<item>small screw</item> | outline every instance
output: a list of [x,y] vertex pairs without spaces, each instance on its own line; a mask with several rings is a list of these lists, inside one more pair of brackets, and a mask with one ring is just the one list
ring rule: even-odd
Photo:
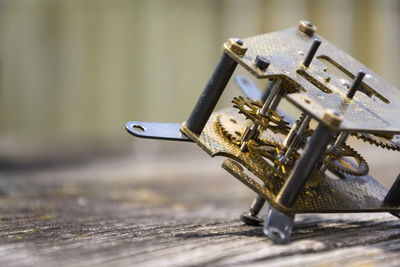
[[318,28],[309,21],[305,20],[301,20],[298,25],[298,29],[299,31],[304,33],[310,37],[312,37],[316,31],[317,29]]
[[242,40],[240,39],[236,39],[236,43],[239,45],[243,45],[244,44]]
[[228,41],[224,44],[224,48],[231,51],[237,55],[240,56],[246,55],[245,54],[248,48],[246,46],[242,40],[234,38],[230,38],[232,39],[228,39]]
[[256,66],[262,70],[263,70],[267,69],[270,64],[270,62],[265,56],[257,55],[256,60],[255,58],[255,62]]

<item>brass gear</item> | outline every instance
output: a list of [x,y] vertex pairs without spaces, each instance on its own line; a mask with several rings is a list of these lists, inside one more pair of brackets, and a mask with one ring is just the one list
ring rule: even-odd
[[[356,176],[363,176],[368,174],[369,170],[369,166],[365,159],[355,150],[346,144],[342,144],[337,148],[333,151],[328,153],[329,160],[326,164],[328,169],[340,177],[344,174],[348,174]],[[350,159],[354,159],[355,163],[350,160]]]
[[289,123],[284,120],[282,116],[281,116],[274,110],[268,110],[265,117],[259,114],[258,112],[262,107],[262,103],[259,101],[255,101],[249,98],[245,98],[241,96],[235,97],[232,101],[233,107],[238,109],[241,114],[245,115],[247,119],[249,119],[265,128],[271,129],[274,133],[281,133],[286,134],[290,131]]
[[231,114],[219,114],[216,119],[216,122],[222,133],[229,141],[235,144],[239,145],[240,143],[241,138],[246,127],[250,126],[252,124],[250,121],[246,120],[244,116],[236,114],[237,115]]
[[268,169],[272,175],[278,178],[284,178],[288,175],[284,168],[282,169],[283,164],[278,161],[276,155],[276,147],[274,142],[267,142],[260,145],[260,143],[253,140],[248,141],[248,148],[249,152],[252,156],[252,159],[258,163],[263,169]]
[[[223,114],[218,114],[216,121],[217,126],[219,127],[222,133],[230,142],[240,145],[240,142],[245,129],[253,124],[250,120],[248,120],[241,114],[233,114],[225,113]],[[261,141],[265,140],[267,142],[282,143],[285,137],[284,135],[267,131],[262,131],[258,137]]]
[[[263,168],[269,170],[269,173],[278,178],[285,180],[288,176],[293,165],[289,166],[279,161],[279,157],[284,150],[284,146],[280,143],[275,142],[271,140],[262,139],[257,141],[249,141],[248,146],[249,151],[253,156],[254,160]],[[313,192],[312,188],[318,186],[321,180],[321,175],[316,172],[310,178],[307,182],[306,187]],[[296,160],[300,157],[299,153],[294,151],[291,155]]]
[[400,135],[391,135],[363,133],[352,133],[352,136],[356,137],[356,138],[374,145],[387,149],[396,151],[400,151]]

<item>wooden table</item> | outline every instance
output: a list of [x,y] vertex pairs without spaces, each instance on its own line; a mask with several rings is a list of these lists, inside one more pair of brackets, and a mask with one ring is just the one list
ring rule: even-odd
[[293,235],[293,242],[287,245],[275,245],[264,236],[261,228],[245,226],[238,218],[241,212],[246,210],[254,197],[253,193],[219,167],[221,160],[213,160],[198,150],[182,154],[170,153],[159,156],[155,153],[119,156],[114,158],[85,161],[79,164],[27,170],[3,170],[0,174],[0,266],[52,266],[59,265],[82,266],[92,265],[111,266],[118,265],[141,266],[190,266],[197,265],[230,266],[234,265],[243,266],[277,266],[316,265],[320,266],[361,265],[400,265],[400,220],[388,214],[361,214],[297,215]]

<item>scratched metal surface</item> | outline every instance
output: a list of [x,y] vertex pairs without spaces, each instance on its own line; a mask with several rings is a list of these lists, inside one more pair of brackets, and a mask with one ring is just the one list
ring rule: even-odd
[[[283,184],[284,180],[270,175],[276,171],[273,167],[250,152],[241,152],[238,145],[226,138],[218,125],[218,118],[225,116],[236,116],[239,123],[243,121],[237,113],[232,109],[225,109],[222,111],[213,113],[200,136],[195,135],[185,128],[184,123],[181,129],[191,139],[211,156],[224,156],[234,160],[226,160],[222,167],[257,193],[265,197],[271,204],[284,211],[296,213],[320,213],[343,212],[365,212],[388,211],[400,211],[400,206],[390,206],[383,204],[383,200],[387,192],[385,188],[368,175],[359,177],[347,175],[345,179],[339,179],[326,176],[321,181],[318,186],[306,186],[298,198],[294,206],[291,208],[284,207],[275,202],[275,198]],[[250,172],[244,171],[243,166]],[[266,184],[265,188],[261,185]]]
[[[400,133],[400,91],[385,81],[365,66],[321,37],[316,34],[311,38],[300,32],[295,27],[280,31],[242,39],[249,50],[244,57],[239,57],[224,46],[225,51],[241,65],[258,78],[282,77],[298,88],[299,92],[287,95],[288,100],[320,121],[322,121],[324,110],[328,108],[340,111],[345,117],[340,129],[349,131]],[[346,98],[347,88],[343,85],[340,77],[331,74],[325,70],[327,66],[319,59],[325,59],[340,69],[350,82],[359,70],[366,71],[366,76],[363,81],[362,88],[372,96],[370,97],[362,92],[357,92],[352,101]],[[321,39],[322,43],[308,69],[301,68],[302,63],[315,37]],[[266,56],[272,63],[265,72],[255,67],[254,61],[257,55]],[[329,82],[324,81],[329,76]]]

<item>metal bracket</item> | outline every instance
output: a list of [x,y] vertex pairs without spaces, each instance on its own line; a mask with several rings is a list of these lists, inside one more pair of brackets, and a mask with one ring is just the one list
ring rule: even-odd
[[283,244],[290,242],[294,219],[294,215],[289,215],[281,212],[269,204],[267,208],[267,213],[264,222],[264,228],[263,230],[265,235],[273,241],[274,243]]
[[127,122],[125,127],[128,132],[134,136],[142,138],[155,139],[166,140],[179,141],[194,142],[184,135],[180,130],[181,124],[177,123],[166,123],[152,122],[148,122],[130,121],[132,122]]

